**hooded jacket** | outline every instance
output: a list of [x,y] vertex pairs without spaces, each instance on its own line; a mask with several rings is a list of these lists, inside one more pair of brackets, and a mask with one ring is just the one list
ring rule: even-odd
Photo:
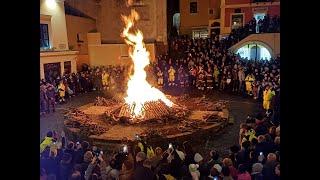
[[42,153],[45,149],[46,147],[50,146],[53,142],[53,138],[51,137],[45,137],[45,138],[40,145],[40,153]]

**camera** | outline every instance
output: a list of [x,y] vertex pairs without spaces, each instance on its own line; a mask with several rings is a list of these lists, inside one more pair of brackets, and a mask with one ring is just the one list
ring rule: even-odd
[[167,148],[172,149],[173,147],[172,143],[169,143],[169,147]]

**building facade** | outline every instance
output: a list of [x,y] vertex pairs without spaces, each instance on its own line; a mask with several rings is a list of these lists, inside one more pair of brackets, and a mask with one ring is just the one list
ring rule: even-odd
[[77,71],[76,67],[78,51],[73,51],[69,50],[68,38],[67,33],[65,13],[64,4],[64,0],[40,0],[40,75],[41,79],[48,79],[63,75],[65,73],[72,73]]
[[220,17],[221,17],[220,21],[221,27],[220,26],[221,31],[221,35],[226,35],[230,33],[233,28],[237,28],[237,27],[245,25],[247,23],[254,17],[257,19],[263,18],[264,15],[268,14],[271,16],[277,15],[280,16],[280,0],[258,0],[260,1],[252,0],[221,0],[221,13]]
[[[135,9],[140,15],[140,20],[134,25],[144,34],[144,41],[150,52],[150,57],[153,61],[155,52],[160,53],[166,49],[167,43],[167,0],[133,0],[131,6],[128,6],[127,0],[66,0],[65,4],[67,8],[71,7],[80,11],[91,18],[75,17],[67,14],[66,18],[69,43],[75,50],[79,50],[78,62],[78,66],[83,63],[86,63],[90,65],[113,65],[126,64],[126,61],[130,61],[127,57],[128,49],[123,39],[120,35],[124,27],[124,23],[121,19],[121,15],[126,15],[130,14],[131,9]],[[80,38],[76,40],[76,36],[80,34]],[[94,42],[89,42],[91,39],[95,39]],[[90,29],[95,29],[96,31],[90,31]],[[84,42],[78,42],[78,40],[82,41]]]
[[220,15],[220,0],[180,0],[180,30],[179,28],[180,35],[190,35],[195,38],[203,37],[207,37],[210,33],[210,29],[211,25],[214,21],[219,21]]

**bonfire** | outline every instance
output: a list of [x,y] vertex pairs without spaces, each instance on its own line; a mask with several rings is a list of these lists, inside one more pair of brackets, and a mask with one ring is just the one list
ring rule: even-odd
[[130,15],[126,16],[122,15],[122,19],[125,24],[125,27],[121,35],[129,46],[129,55],[133,62],[133,73],[130,75],[127,86],[126,97],[124,98],[126,105],[123,106],[120,112],[120,115],[127,116],[129,115],[131,119],[147,119],[168,114],[168,108],[172,107],[174,103],[166,97],[166,95],[158,89],[149,84],[146,79],[147,75],[145,68],[150,64],[150,60],[149,53],[147,50],[143,41],[143,36],[142,31],[138,30],[134,32],[129,32],[133,27],[135,23],[139,20],[139,14],[134,10],[132,10]]

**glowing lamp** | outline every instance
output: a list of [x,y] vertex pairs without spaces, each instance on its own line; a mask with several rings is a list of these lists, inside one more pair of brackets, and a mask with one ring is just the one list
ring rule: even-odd
[[55,9],[57,5],[57,4],[56,0],[46,0],[46,3],[47,7],[51,9]]

